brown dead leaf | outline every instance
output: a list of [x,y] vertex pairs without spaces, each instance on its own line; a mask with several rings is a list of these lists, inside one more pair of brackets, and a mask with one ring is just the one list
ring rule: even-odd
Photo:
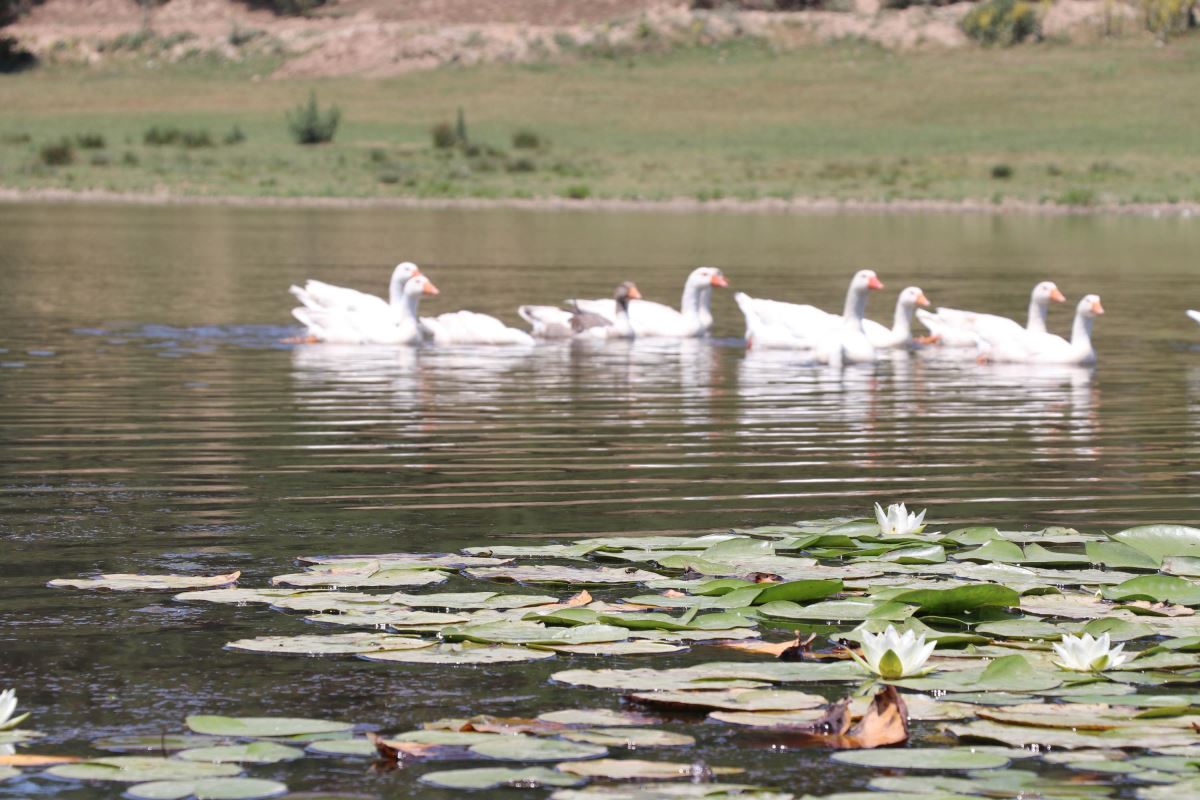
[[567,607],[582,607],[592,602],[593,598],[591,594],[588,591],[584,590],[568,599],[564,604]]
[[1157,603],[1144,600],[1121,602],[1120,607],[1128,609],[1136,614],[1140,610],[1146,611],[1150,615],[1174,617],[1179,616],[1188,616],[1196,614],[1194,610],[1186,606],[1174,605],[1162,602]]
[[569,729],[565,724],[535,719],[523,718],[506,718],[487,715],[480,715],[469,719],[466,725],[460,730],[486,733],[548,735],[555,735]]
[[662,596],[669,598],[679,598],[686,597],[688,594],[672,589],[668,589],[662,593]]
[[0,765],[20,767],[21,766],[36,767],[79,762],[85,760],[81,757],[69,756],[60,756],[25,754],[0,755]]
[[367,737],[375,746],[380,757],[385,760],[400,762],[411,760],[433,758],[447,753],[452,750],[461,751],[466,748],[453,748],[442,745],[391,740],[368,731]]
[[756,584],[765,583],[777,583],[782,581],[782,577],[776,574],[761,572],[754,572],[742,577],[744,579]]
[[866,749],[902,743],[908,740],[908,711],[899,693],[893,686],[888,686],[877,693],[859,722],[851,727],[850,698],[828,705],[821,718],[805,725],[772,729],[772,733],[782,733],[787,746],[823,746],[838,749]]

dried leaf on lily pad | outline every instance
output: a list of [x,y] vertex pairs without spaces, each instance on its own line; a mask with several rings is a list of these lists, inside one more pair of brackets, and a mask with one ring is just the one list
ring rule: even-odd
[[236,776],[241,772],[241,767],[231,764],[198,763],[147,756],[113,756],[51,767],[45,774],[60,778],[88,781],[93,780],[132,783],[165,780],[195,780]]
[[0,754],[0,765],[14,767],[18,766],[27,767],[37,767],[80,762],[85,759],[74,756],[26,754]]
[[91,590],[126,591],[167,591],[171,590],[220,587],[235,584],[241,574],[239,570],[228,574],[208,576],[120,574],[103,574],[95,578],[79,579],[54,579],[46,585],[53,588],[73,588]]
[[469,790],[493,789],[502,786],[512,786],[520,788],[532,788],[544,786],[558,787],[578,785],[583,782],[582,778],[576,777],[543,767],[509,768],[497,767],[454,770],[427,773],[421,776],[420,781],[435,786],[452,789]]
[[832,758],[840,763],[875,768],[929,770],[962,770],[995,769],[1006,766],[1011,762],[1008,757],[995,753],[965,748],[927,748],[913,748],[842,752],[834,754]]
[[225,645],[226,649],[260,653],[310,655],[349,654],[389,650],[421,649],[432,646],[434,641],[396,634],[355,632],[342,634],[285,636],[267,636],[230,642]]
[[737,774],[745,771],[741,768],[725,767],[710,767],[702,763],[661,762],[635,759],[600,759],[589,761],[578,761],[563,763],[556,766],[558,771],[586,778],[595,778],[605,780],[662,780],[685,779],[701,782],[709,781],[713,776]]
[[277,781],[249,778],[218,778],[202,780],[166,780],[139,784],[129,788],[125,795],[133,800],[186,800],[191,797],[197,800],[263,800],[285,794],[288,790],[286,785]]
[[244,738],[269,738],[347,732],[353,728],[353,724],[335,721],[300,718],[274,717],[234,717],[211,715],[191,715],[186,718],[186,725],[195,733]]
[[640,692],[629,696],[638,702],[649,705],[678,708],[715,709],[741,711],[780,711],[815,708],[825,705],[826,701],[822,696],[797,691],[766,689],[730,689],[711,691],[680,691]]
[[556,657],[552,651],[513,646],[497,645],[474,645],[470,643],[446,643],[423,649],[392,651],[382,651],[359,654],[359,658],[372,661],[424,664],[477,664],[500,663],[540,660]]

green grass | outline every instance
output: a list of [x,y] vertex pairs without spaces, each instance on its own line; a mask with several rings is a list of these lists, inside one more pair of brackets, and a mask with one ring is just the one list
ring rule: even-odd
[[[1200,199],[1199,104],[1194,102],[1194,77],[1200,69],[1200,38],[1189,36],[1161,49],[1130,40],[1090,46],[1045,44],[1009,48],[899,54],[860,44],[817,46],[778,54],[752,43],[629,59],[443,70],[388,79],[246,80],[275,66],[268,61],[233,65],[202,59],[173,66],[94,69],[52,67],[8,77],[0,83],[0,185],[144,192],[164,188],[183,194],[297,196],[539,197],[752,199],[813,196],[867,199],[1079,200],[1092,204]],[[332,145],[298,146],[289,137],[284,114],[312,91],[345,113]],[[42,145],[86,133],[103,135],[110,159],[75,159],[70,165],[46,166],[37,155]],[[143,145],[143,133],[155,126],[210,132],[216,147],[198,149]],[[461,106],[476,153],[434,149],[429,130],[439,122],[453,123]],[[517,131],[535,133],[539,148],[511,150]],[[226,146],[221,140],[237,125],[246,141]],[[992,177],[998,163],[1010,168],[1003,177]]]

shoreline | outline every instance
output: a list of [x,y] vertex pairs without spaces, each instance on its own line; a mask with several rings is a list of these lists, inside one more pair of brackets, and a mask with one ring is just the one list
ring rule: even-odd
[[790,199],[768,198],[745,200],[730,198],[704,201],[684,197],[667,200],[638,200],[591,198],[578,200],[563,198],[354,197],[234,195],[195,195],[160,193],[125,193],[102,190],[22,189],[0,187],[0,203],[12,205],[26,203],[163,206],[200,206],[242,208],[387,209],[427,209],[638,212],[667,213],[801,214],[806,215],[858,213],[867,214],[975,214],[979,215],[1180,217],[1200,216],[1200,203],[1133,203],[1121,205],[1067,205],[1010,200],[998,203],[976,200],[926,200],[904,199],[885,201],[808,197]]

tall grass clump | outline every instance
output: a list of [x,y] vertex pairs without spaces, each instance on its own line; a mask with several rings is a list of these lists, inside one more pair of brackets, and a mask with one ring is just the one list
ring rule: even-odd
[[102,149],[106,147],[106,142],[105,137],[101,134],[93,132],[79,133],[75,138],[75,143],[82,149]]
[[1193,22],[1193,10],[1197,0],[1141,0],[1144,24],[1160,43],[1166,44],[1171,35],[1186,31]]
[[295,142],[302,145],[329,143],[333,140],[341,118],[341,110],[335,105],[323,112],[319,108],[315,91],[310,93],[308,103],[299,105],[287,114],[287,120],[290,133]]
[[541,137],[534,131],[527,129],[520,129],[514,133],[512,140],[512,146],[516,149],[536,149],[540,147],[542,143]]
[[1037,36],[1039,25],[1037,14],[1034,5],[1026,0],[985,0],[973,8],[962,20],[961,27],[968,36],[986,45],[1010,46],[1021,42],[1028,38]]
[[39,151],[39,156],[42,163],[48,166],[60,166],[69,164],[74,161],[74,149],[70,140],[64,138],[56,142],[48,142],[42,145]]

